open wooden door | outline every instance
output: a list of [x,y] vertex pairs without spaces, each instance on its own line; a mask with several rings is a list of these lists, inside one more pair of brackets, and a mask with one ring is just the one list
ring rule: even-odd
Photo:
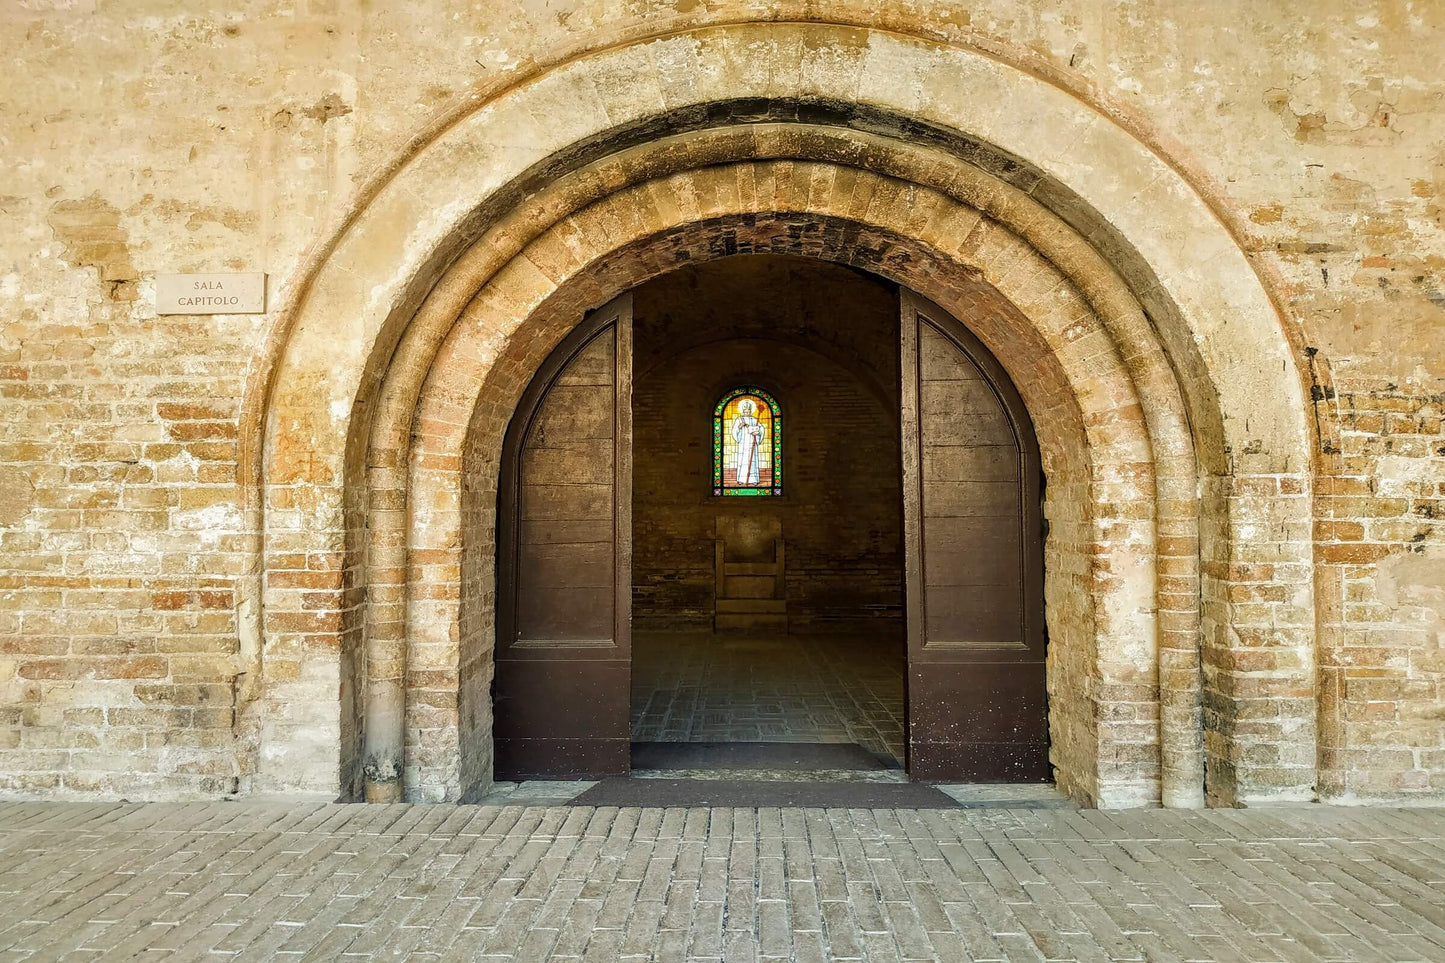
[[945,782],[1029,782],[1049,780],[1042,576],[1041,474],[1036,440],[1023,402],[1001,365],[966,328],[937,306],[903,290],[901,297],[902,436],[908,651],[907,693],[908,769],[915,779]]
[[630,755],[631,425],[632,298],[626,294],[593,313],[557,347],[526,389],[510,424],[503,447],[498,507],[497,632],[494,693],[495,777],[499,779],[595,777],[628,772]]

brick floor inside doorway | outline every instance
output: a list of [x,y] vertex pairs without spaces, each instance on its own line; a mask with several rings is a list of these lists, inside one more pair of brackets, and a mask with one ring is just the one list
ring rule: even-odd
[[781,636],[753,637],[687,633],[638,632],[633,641],[632,737],[635,742],[744,742],[853,743],[901,762],[904,755],[904,656],[901,642],[884,639]]
[[[873,637],[753,636],[676,632],[636,632],[633,639],[631,732],[634,745],[631,775],[596,781],[499,782],[471,801],[489,805],[741,806],[920,807],[957,804],[964,807],[1072,808],[1076,805],[1051,784],[910,786],[904,769],[904,655],[902,642]],[[862,760],[828,761],[826,749],[840,750],[851,745]],[[771,748],[795,759],[774,764],[756,758]],[[668,763],[651,762],[652,749],[685,759]]]

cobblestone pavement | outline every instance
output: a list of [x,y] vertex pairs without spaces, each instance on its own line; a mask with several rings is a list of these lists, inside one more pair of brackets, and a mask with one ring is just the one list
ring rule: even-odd
[[1022,810],[709,810],[267,804],[0,804],[0,959],[491,960],[1107,960],[1445,961],[1445,810],[1299,808],[1206,812]]
[[692,633],[637,633],[633,639],[632,734],[634,741],[760,741],[853,743],[903,759],[903,645],[874,638],[837,638],[794,636],[763,638]]

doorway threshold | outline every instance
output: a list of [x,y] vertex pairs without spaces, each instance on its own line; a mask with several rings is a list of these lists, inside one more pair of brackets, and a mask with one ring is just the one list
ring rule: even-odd
[[535,780],[518,783],[501,783],[475,802],[483,805],[665,807],[910,809],[1075,809],[1079,807],[1050,784],[925,784],[910,781],[895,759],[849,743],[707,742],[641,742],[632,744],[632,773],[590,781]]
[[984,783],[964,783],[960,784],[934,784],[934,788],[950,796],[963,808],[1050,809],[1079,810],[1080,806],[1051,783],[1016,783],[1006,784]]
[[673,807],[748,808],[911,809],[947,809],[962,808],[956,800],[931,786],[909,782],[780,780],[748,778],[715,779],[695,778],[639,778],[623,776],[604,779],[574,799],[572,805],[660,808]]
[[677,742],[632,742],[631,763],[634,775],[662,771],[707,770],[732,770],[752,772],[781,772],[826,771],[854,773],[890,772],[902,774],[901,764],[891,756],[874,752],[856,743],[708,741],[681,741]]

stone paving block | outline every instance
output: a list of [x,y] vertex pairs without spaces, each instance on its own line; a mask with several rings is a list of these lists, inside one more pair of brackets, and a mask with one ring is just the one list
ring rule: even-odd
[[788,810],[594,811],[581,808],[319,807],[276,831],[276,814],[237,805],[191,807],[141,807],[53,806],[50,821],[32,807],[19,824],[0,824],[0,880],[11,897],[0,902],[0,959],[370,959],[775,960],[1445,960],[1445,881],[1433,856],[1445,839],[1445,812],[1378,821],[1316,809],[1297,823],[1275,813],[1253,822],[1249,814],[1109,813],[1106,822],[1084,813],[1038,819],[1021,812],[952,813],[942,821],[909,811]]

